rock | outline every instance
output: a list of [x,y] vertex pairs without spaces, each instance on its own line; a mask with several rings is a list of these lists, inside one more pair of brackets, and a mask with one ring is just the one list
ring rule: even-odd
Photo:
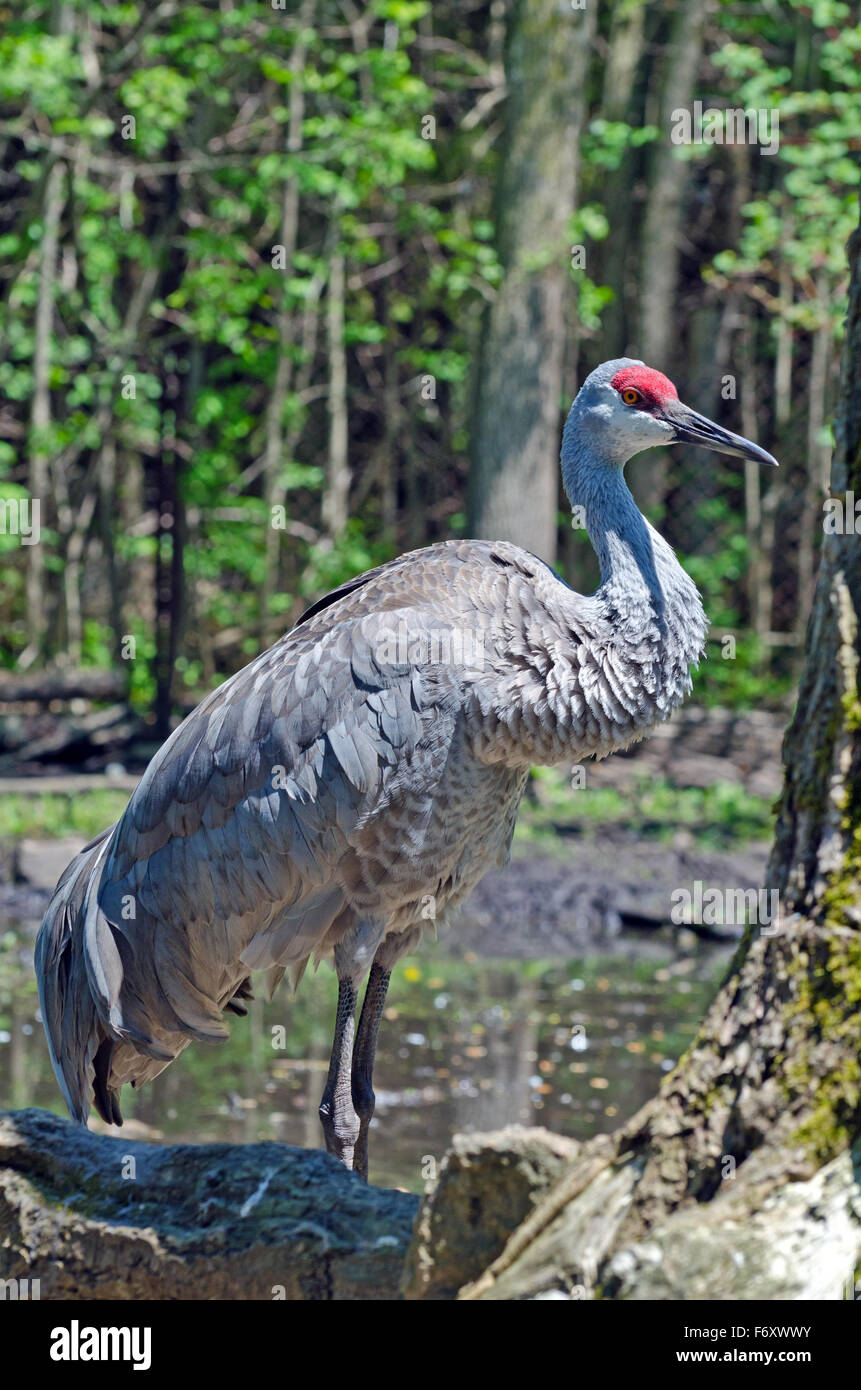
[[79,852],[87,841],[83,837],[50,840],[22,838],[17,845],[17,867],[20,878],[34,887],[52,893],[59,879],[71,861]]
[[17,870],[16,847],[14,840],[10,838],[0,838],[0,885],[11,884],[15,882]]
[[39,1279],[42,1299],[189,1299],[396,1300],[419,1198],[408,1194],[368,1186],[327,1154],[274,1143],[161,1146],[101,1136],[42,1110],[0,1113],[0,1278]]
[[438,1181],[422,1204],[406,1263],[404,1295],[407,1299],[454,1299],[461,1287],[483,1272],[504,1247],[510,1235],[579,1150],[579,1144],[540,1128],[509,1127],[492,1134],[457,1134],[441,1163]]

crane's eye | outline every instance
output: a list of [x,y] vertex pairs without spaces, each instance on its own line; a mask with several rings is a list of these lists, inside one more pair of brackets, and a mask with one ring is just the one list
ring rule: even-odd
[[633,388],[626,388],[621,393],[622,400],[627,405],[632,406],[638,404],[642,399],[639,391]]

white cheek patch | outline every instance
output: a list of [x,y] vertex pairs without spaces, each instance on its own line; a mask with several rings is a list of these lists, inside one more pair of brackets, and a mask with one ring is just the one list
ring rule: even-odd
[[627,453],[629,457],[639,451],[660,445],[674,443],[674,432],[670,426],[648,414],[632,410],[626,420],[614,422],[613,436],[618,454]]

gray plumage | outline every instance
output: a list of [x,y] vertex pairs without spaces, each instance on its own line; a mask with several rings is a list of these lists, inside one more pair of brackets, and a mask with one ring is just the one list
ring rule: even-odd
[[[120,821],[84,848],[62,876],[42,923],[35,953],[41,1008],[55,1071],[72,1115],[84,1121],[92,1098],[103,1119],[120,1123],[119,1088],[153,1079],[191,1041],[225,1039],[224,1009],[241,1012],[251,971],[267,971],[272,988],[287,970],[296,985],[311,957],[333,958],[341,986],[336,1043],[322,1112],[330,1150],[366,1171],[366,1131],[373,1108],[370,1070],[388,974],[398,957],[416,945],[430,916],[439,923],[491,866],[505,863],[529,765],[579,761],[627,746],[667,717],[690,689],[690,668],[703,652],[706,623],[697,590],[659,534],[641,516],[625,483],[622,464],[643,447],[685,436],[680,411],[626,407],[611,382],[635,362],[607,362],[589,377],[572,408],[562,441],[563,480],[573,507],[581,507],[601,564],[602,582],[594,596],[578,596],[539,559],[507,542],[454,540],[412,552],[355,579],[316,603],[282,639],[202,701],[155,755]],[[768,459],[752,445],[712,426],[715,447]],[[373,963],[371,982],[351,1061],[356,990]]]

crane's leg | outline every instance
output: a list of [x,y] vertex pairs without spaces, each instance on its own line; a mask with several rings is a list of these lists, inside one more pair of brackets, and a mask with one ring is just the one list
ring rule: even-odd
[[375,960],[372,965],[364,998],[353,1056],[352,1075],[352,1096],[353,1106],[359,1120],[359,1129],[353,1155],[353,1167],[367,1182],[368,1170],[368,1131],[375,1107],[375,1097],[372,1082],[377,1039],[391,973]]
[[352,976],[339,976],[338,1000],[335,1033],[327,1080],[319,1110],[327,1150],[341,1160],[348,1169],[353,1167],[354,1148],[359,1130],[359,1120],[353,1107],[351,1080],[357,992]]

